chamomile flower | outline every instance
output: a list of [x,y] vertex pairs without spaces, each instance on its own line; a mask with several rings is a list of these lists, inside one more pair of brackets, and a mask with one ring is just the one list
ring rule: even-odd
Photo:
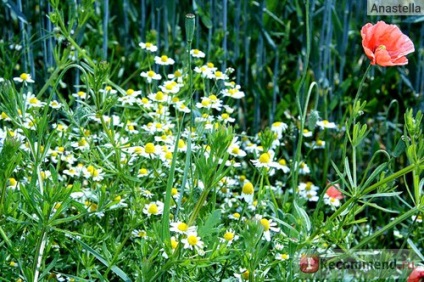
[[149,175],[149,170],[145,168],[140,168],[138,171],[138,175],[136,176],[141,177],[145,177]]
[[140,76],[146,78],[147,82],[150,83],[154,80],[159,80],[163,77],[159,74],[158,74],[151,70],[150,70],[146,72],[141,72]]
[[146,204],[143,210],[143,213],[147,215],[149,217],[153,215],[161,215],[163,212],[164,204],[160,201],[155,201],[157,202],[152,202],[148,204]]
[[217,68],[216,67],[215,68],[213,63],[208,62],[207,64],[200,67],[195,67],[194,71],[197,73],[202,74],[200,75],[204,78],[213,78],[213,75]]
[[175,82],[175,79],[178,83],[182,83],[183,81],[183,73],[181,69],[176,70],[173,74],[168,74],[168,78],[174,80]]
[[239,88],[231,88],[222,90],[221,93],[222,93],[224,97],[230,97],[234,99],[240,99],[245,97],[245,93],[239,90],[240,86]]
[[184,244],[184,249],[196,250],[200,255],[203,255],[204,253],[203,249],[204,247],[204,243],[198,235],[197,232],[188,232],[186,238],[182,239],[181,242],[182,243]]
[[98,91],[104,94],[116,94],[117,92],[118,91],[114,89],[110,86],[105,86],[105,88],[103,89],[101,89]]
[[83,100],[87,99],[87,93],[83,91],[78,91],[77,93],[73,93],[72,96],[77,98]]
[[155,45],[149,42],[143,43],[144,42],[140,42],[139,45],[142,48],[140,49],[146,50],[152,52],[156,52],[158,49],[159,48]]
[[197,229],[196,226],[188,226],[185,222],[179,221],[175,222],[172,222],[171,224],[170,231],[180,234],[186,234],[196,232]]
[[220,111],[222,106],[222,101],[213,94],[207,97],[202,97],[201,100],[203,101],[196,103],[196,107],[201,108],[212,109],[212,108],[217,110]]
[[28,83],[33,83],[35,82],[32,78],[30,74],[24,73],[23,73],[18,77],[14,77],[13,79],[15,82],[27,84]]
[[263,228],[263,234],[264,238],[266,241],[270,241],[271,239],[271,231],[275,233],[278,232],[280,232],[280,228],[277,227],[277,223],[275,222],[271,219],[267,219],[263,217],[260,215],[256,215],[255,218]]
[[175,94],[179,92],[182,85],[183,84],[178,84],[177,82],[170,80],[172,81],[168,81],[164,82],[164,84],[158,87],[160,88],[162,92],[167,93],[171,93]]
[[144,239],[148,238],[147,233],[145,230],[136,229],[131,232],[131,233],[134,238],[140,238]]
[[254,192],[254,188],[253,184],[249,181],[246,180],[243,185],[242,188],[242,192],[240,197],[246,201],[247,203],[251,204],[253,201]]
[[318,121],[317,124],[321,129],[333,129],[337,128],[337,126],[334,122],[330,122],[327,120],[321,120],[323,121]]
[[193,57],[198,58],[203,58],[205,57],[205,53],[197,49],[193,49],[190,51],[190,55]]
[[103,180],[104,176],[104,173],[101,168],[98,169],[91,165],[89,165],[83,169],[83,174],[86,179],[91,179],[95,181],[99,181]]
[[249,272],[250,271],[244,268],[241,268],[239,272],[238,273],[234,273],[234,277],[236,277],[237,278],[239,282],[248,281],[249,281],[250,277],[251,276],[253,275]]
[[239,235],[237,235],[233,229],[227,229],[222,238],[220,238],[220,242],[224,243],[228,245],[230,245],[235,241],[239,239]]
[[307,138],[310,137],[312,137],[313,133],[307,129],[303,129],[303,136]]
[[274,122],[271,126],[271,131],[277,134],[277,138],[280,139],[282,138],[282,134],[287,130],[288,126],[288,125],[282,122]]
[[150,99],[156,102],[167,102],[169,96],[163,92],[161,91],[157,91],[159,92],[149,94],[148,97]]
[[154,60],[156,64],[163,65],[172,65],[176,62],[174,60],[165,55],[160,56],[162,57],[156,56],[155,56]]
[[28,108],[40,108],[42,107],[47,104],[45,102],[41,102],[35,95],[29,92],[26,95],[26,104]]
[[281,159],[273,165],[274,168],[278,170],[282,170],[285,174],[286,173],[290,172],[290,168],[287,165],[287,163],[285,159]]
[[299,173],[303,175],[305,175],[310,174],[310,170],[308,165],[306,163],[302,162],[301,162],[299,166]]
[[285,253],[277,253],[275,257],[276,260],[285,261],[289,259],[290,258],[289,254]]
[[220,71],[214,71],[216,72],[212,75],[212,79],[213,78],[217,80],[227,80],[229,78],[228,75]]
[[18,186],[18,182],[15,178],[11,177],[12,178],[8,178],[7,182],[6,186],[7,185],[6,187],[13,190],[17,189]]
[[275,166],[276,164],[273,160],[274,155],[273,151],[269,151],[261,154],[258,159],[254,160],[251,160],[251,162],[256,166],[254,167],[260,168],[264,167],[265,168],[270,168]]
[[54,109],[60,109],[62,106],[63,105],[56,100],[52,100],[49,104],[50,107]]

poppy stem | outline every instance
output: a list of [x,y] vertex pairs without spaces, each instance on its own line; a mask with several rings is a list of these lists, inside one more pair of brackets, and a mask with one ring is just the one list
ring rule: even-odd
[[370,70],[372,65],[370,64],[369,64],[364,74],[360,83],[356,94],[354,100],[353,106],[355,107],[356,104],[359,99],[362,89],[363,85],[368,74]]

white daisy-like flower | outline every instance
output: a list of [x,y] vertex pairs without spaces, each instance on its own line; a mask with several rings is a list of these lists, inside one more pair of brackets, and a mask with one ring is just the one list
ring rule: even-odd
[[27,84],[28,83],[33,83],[35,82],[32,78],[30,74],[24,73],[23,73],[18,77],[14,77],[13,79],[15,82]]
[[312,137],[313,133],[307,129],[303,129],[303,136],[307,138],[310,137]]
[[144,42],[140,42],[139,45],[142,48],[140,49],[146,50],[152,52],[156,52],[158,49],[159,48],[155,45],[149,42],[143,43]]
[[212,77],[213,78],[217,80],[227,80],[229,78],[228,75],[220,71],[215,71],[215,72]]
[[237,235],[233,229],[229,229],[228,231],[227,229],[222,238],[220,238],[220,242],[225,244],[230,245],[235,241],[239,239],[239,235]]
[[321,129],[325,129],[325,128],[329,129],[333,129],[337,128],[337,126],[334,122],[330,122],[327,120],[321,120],[323,121],[318,121],[317,124]]
[[237,88],[228,88],[230,89],[225,89],[221,91],[224,97],[230,97],[234,99],[241,99],[245,97],[245,93],[241,91]]
[[280,139],[282,138],[283,131],[284,133],[288,127],[288,125],[282,122],[274,122],[271,126],[271,131],[277,134],[277,138]]
[[196,250],[200,255],[203,255],[204,253],[203,249],[204,247],[204,243],[198,235],[197,232],[191,232],[187,233],[187,237],[181,240],[181,241],[184,245],[184,249]]
[[205,57],[205,53],[197,49],[193,49],[190,51],[190,55],[193,57],[198,58],[203,58]]
[[238,138],[233,138],[232,142],[228,148],[227,151],[230,155],[237,157],[242,157],[246,156],[246,152],[240,148],[240,142],[236,139]]
[[277,253],[275,257],[276,260],[285,261],[289,259],[290,258],[289,254],[285,253]]
[[280,232],[280,228],[277,227],[277,223],[275,222],[271,219],[267,219],[263,217],[260,215],[256,215],[255,218],[262,226],[264,230],[263,233],[263,235],[266,241],[270,241],[271,239],[271,231],[274,232]]
[[175,94],[179,92],[182,85],[183,84],[179,84],[175,81],[174,81],[170,80],[172,81],[167,81],[163,83],[164,84],[158,87],[165,93],[171,93]]
[[197,229],[196,226],[188,226],[185,222],[179,221],[175,222],[170,223],[171,227],[170,226],[170,231],[180,234],[186,234],[196,232]]
[[306,163],[302,162],[301,162],[299,166],[299,173],[303,175],[305,175],[310,174],[310,170],[308,165]]
[[54,109],[60,109],[62,106],[62,104],[55,100],[52,100],[49,104],[50,107]]
[[155,56],[154,60],[156,64],[163,65],[172,65],[176,62],[173,59],[168,57],[169,56],[163,55],[161,57],[157,56]]
[[153,215],[161,215],[163,212],[164,204],[160,201],[155,201],[157,202],[152,202],[148,204],[146,204],[143,210],[143,213],[147,215],[149,217]]
[[117,92],[118,91],[114,89],[110,86],[106,86],[104,89],[100,89],[99,92],[106,94],[116,94]]
[[282,170],[285,174],[286,173],[290,172],[290,168],[287,165],[287,163],[285,159],[280,159],[278,162],[274,163],[273,167],[278,170]]
[[150,70],[146,72],[141,72],[140,76],[146,78],[148,83],[150,83],[154,80],[160,80],[162,78],[160,74],[158,74],[151,70]]
[[270,150],[270,151],[262,153],[259,157],[259,158],[255,160],[251,160],[251,162],[256,166],[254,167],[261,168],[263,167],[268,168],[274,167],[277,165],[276,162],[273,161],[274,156],[274,152]]
[[77,98],[83,100],[87,99],[87,93],[83,91],[78,91],[77,93],[73,93],[72,96]]
[[88,166],[83,169],[83,174],[86,179],[91,179],[95,181],[100,181],[104,179],[104,175],[105,175],[101,168],[98,169],[91,165]]
[[26,102],[26,106],[29,108],[40,108],[42,107],[47,104],[45,102],[41,102],[35,95],[30,92],[28,92],[25,96]]
[[131,232],[131,233],[134,238],[141,238],[145,239],[149,237],[147,237],[147,232],[144,230],[136,229]]
[[220,111],[222,106],[222,100],[221,100],[214,95],[213,94],[207,97],[203,97],[201,99],[203,100],[200,102],[196,103],[196,107],[201,108],[212,109],[212,108],[217,110]]
[[174,80],[175,80],[179,83],[182,83],[183,81],[183,73],[181,69],[176,70],[173,74],[168,74],[168,78]]
[[252,204],[253,202],[254,192],[254,188],[253,184],[249,181],[246,180],[243,185],[242,188],[242,192],[240,198],[244,199],[248,204]]
[[214,65],[213,63],[208,62],[207,64],[200,67],[195,67],[194,71],[197,73],[202,74],[200,75],[204,78],[213,78],[214,76],[214,74],[217,69]]
[[161,92],[163,91],[157,91],[159,92],[149,94],[148,97],[150,99],[156,102],[168,102],[168,98],[169,98],[168,94]]

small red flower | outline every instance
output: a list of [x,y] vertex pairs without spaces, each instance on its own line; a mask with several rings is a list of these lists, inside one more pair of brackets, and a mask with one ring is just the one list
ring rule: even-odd
[[424,281],[424,266],[418,266],[412,271],[407,280],[407,282],[419,282]]
[[336,186],[331,186],[327,189],[326,194],[327,194],[329,198],[338,199],[340,200],[343,199],[343,195],[338,189]]
[[361,30],[362,39],[362,43],[365,53],[370,60],[372,65],[389,66],[406,65],[408,62],[406,55],[415,51],[413,43],[408,36],[404,35],[396,25],[390,25],[380,20],[376,25],[369,23],[363,26]]

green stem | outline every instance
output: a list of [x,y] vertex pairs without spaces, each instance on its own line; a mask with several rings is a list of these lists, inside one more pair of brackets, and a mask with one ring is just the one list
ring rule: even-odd
[[409,210],[395,219],[385,226],[374,233],[370,236],[367,237],[352,248],[351,250],[359,249],[371,241],[384,233],[395,226],[396,225],[411,217],[412,216],[417,213],[418,209],[416,207],[414,208]]

